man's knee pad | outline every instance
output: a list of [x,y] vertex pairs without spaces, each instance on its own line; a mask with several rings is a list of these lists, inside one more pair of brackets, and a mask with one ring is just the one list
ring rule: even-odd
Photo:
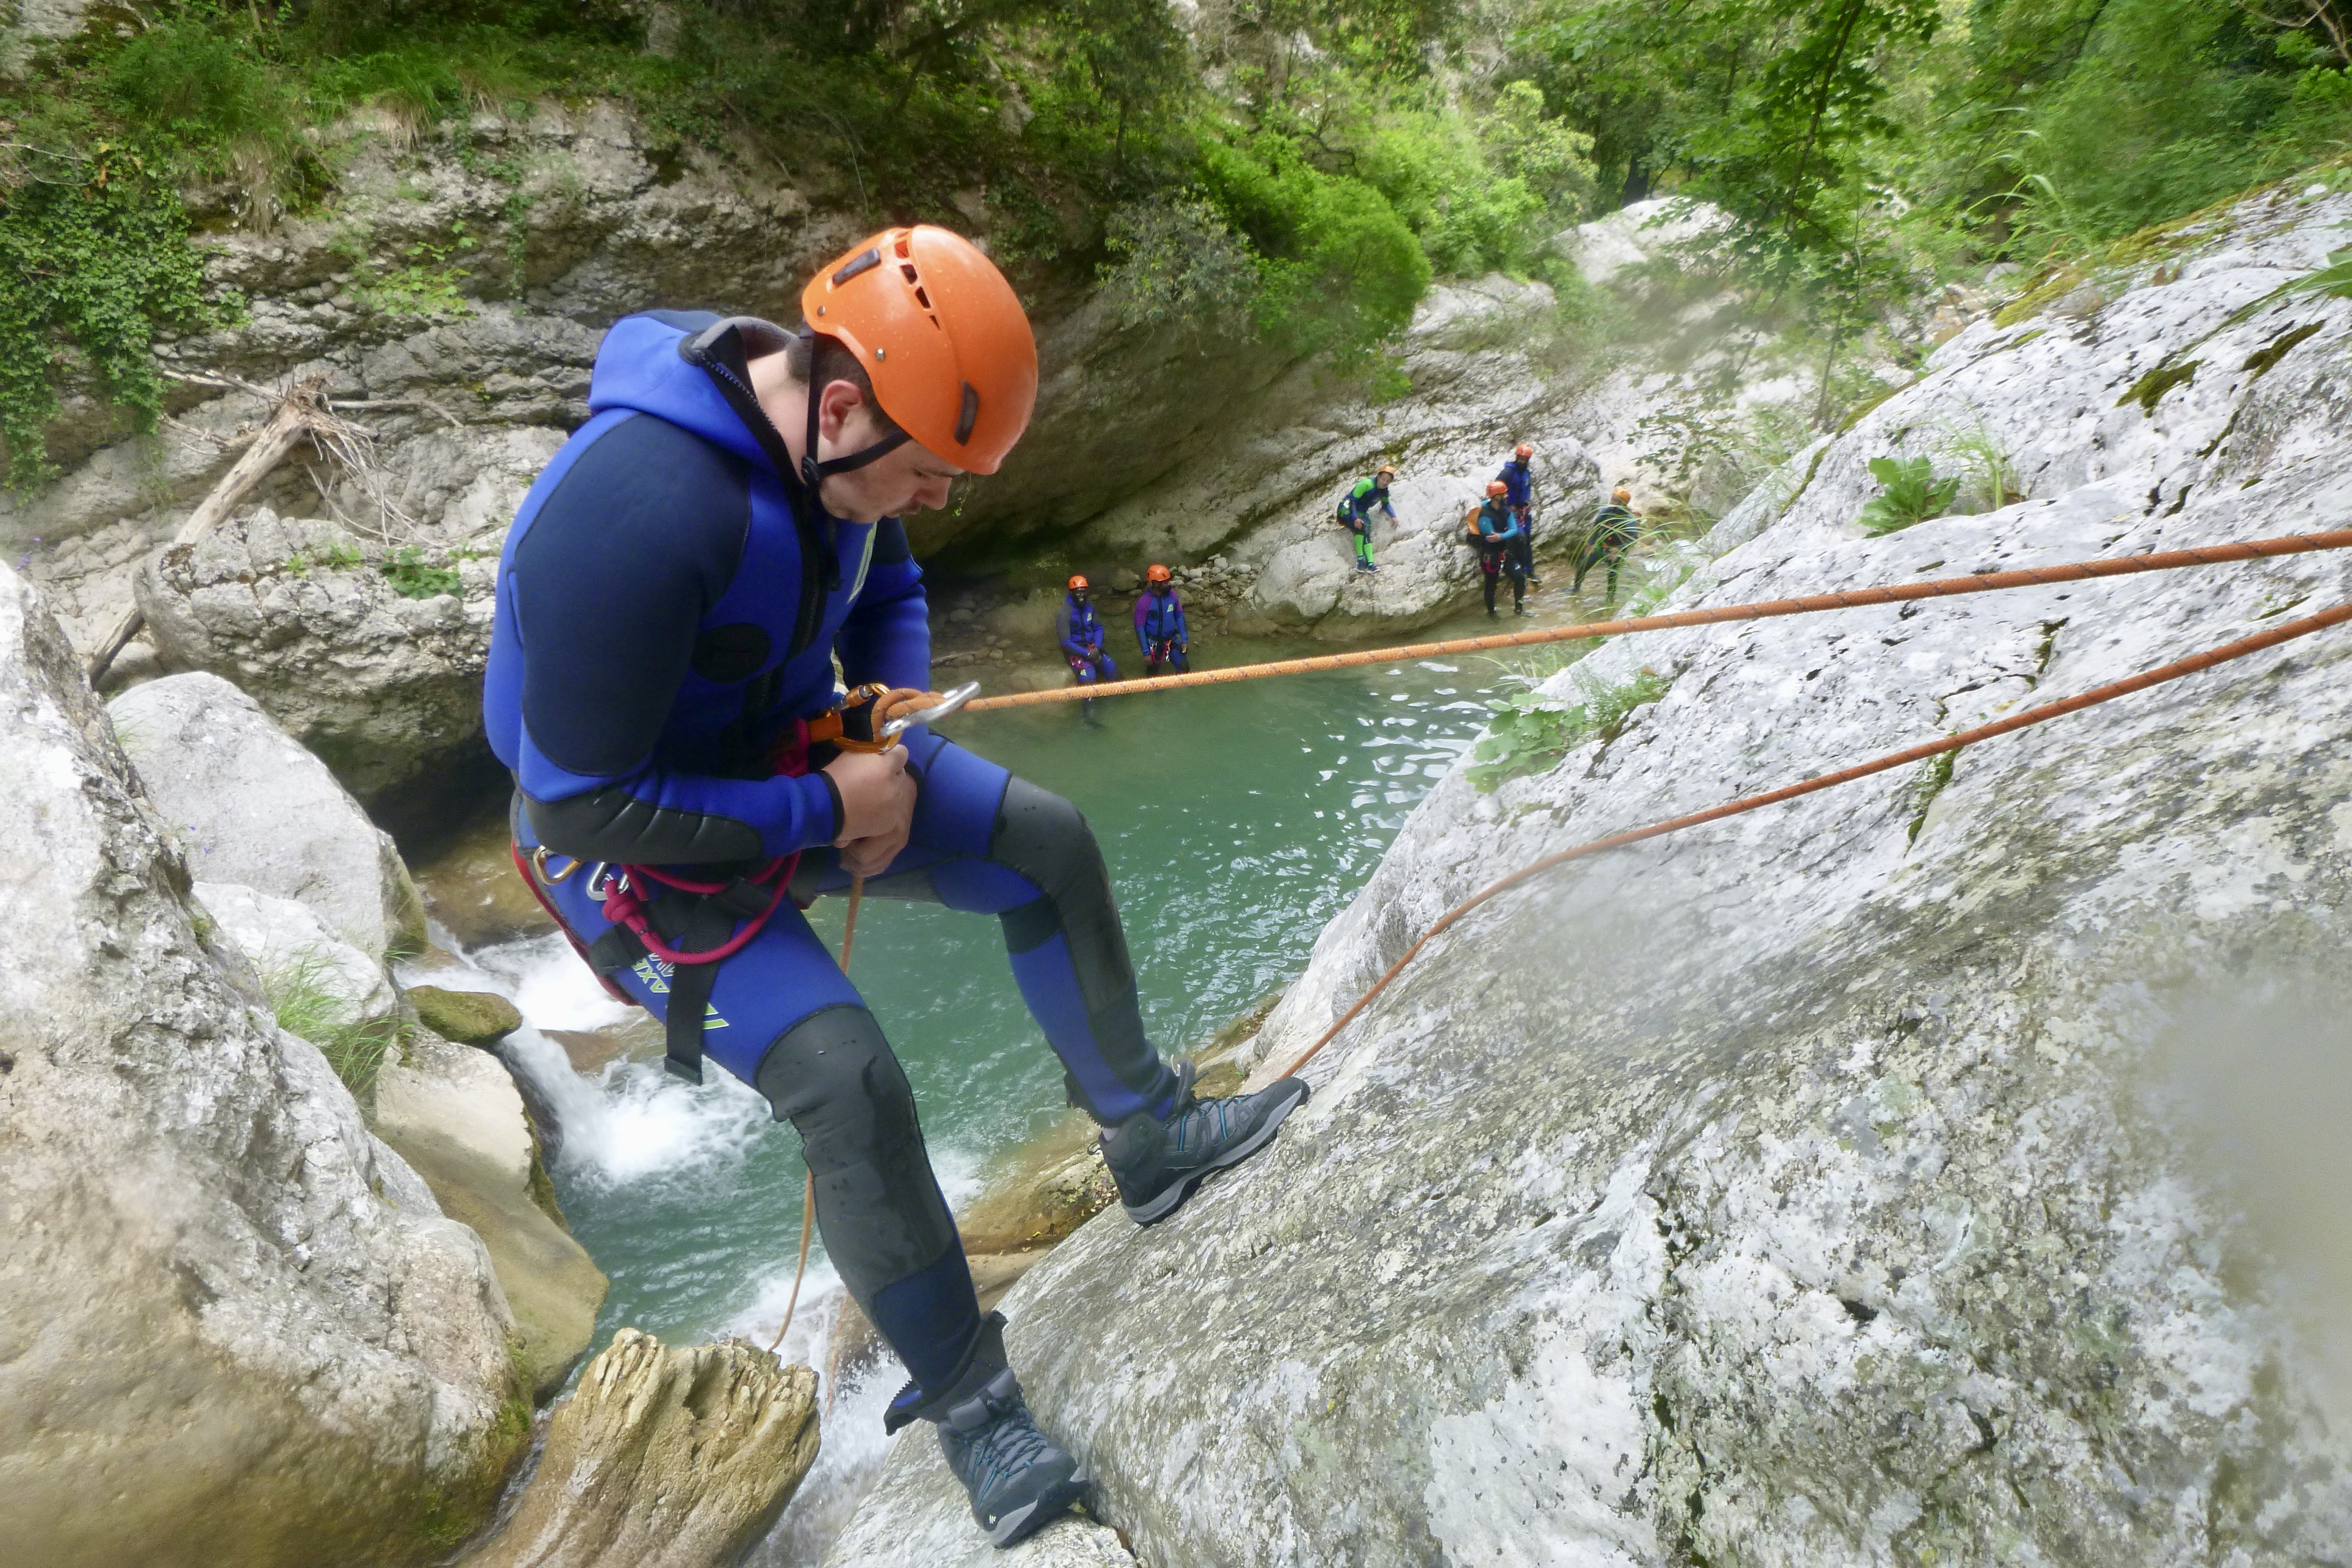
[[866,1303],[880,1287],[932,1264],[955,1239],[954,1226],[928,1162],[910,1086],[874,1018],[864,1007],[842,1005],[824,1009],[787,1029],[768,1049],[755,1075],[755,1085],[768,1100],[778,1121],[790,1120],[802,1135],[806,1160],[815,1179],[820,1226],[832,1258],[854,1297]]
[[[1082,965],[1109,962],[1115,973],[1108,977],[1123,985],[1132,984],[1132,973],[1102,851],[1081,813],[1067,801],[1015,776],[1009,779],[991,839],[990,858],[1010,867],[1041,888],[1055,917]],[[1091,998],[1093,976],[1086,976]],[[1040,911],[1028,911],[1033,921]]]

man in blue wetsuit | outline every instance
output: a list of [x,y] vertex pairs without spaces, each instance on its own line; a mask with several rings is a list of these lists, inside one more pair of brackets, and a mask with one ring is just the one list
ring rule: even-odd
[[1530,443],[1518,444],[1511,459],[1501,469],[1496,478],[1506,486],[1506,500],[1518,533],[1511,547],[1520,573],[1529,585],[1540,586],[1540,579],[1535,575],[1532,555],[1532,485],[1531,460],[1536,448]]
[[1466,519],[1465,534],[1478,552],[1486,608],[1491,619],[1497,615],[1496,594],[1499,578],[1507,574],[1512,584],[1516,616],[1527,615],[1524,604],[1526,575],[1513,549],[1519,536],[1518,524],[1508,505],[1507,486],[1499,479],[1488,482],[1486,500]]
[[850,682],[920,691],[930,682],[925,595],[898,515],[944,502],[958,474],[994,472],[1026,426],[1037,384],[1034,339],[1013,289],[977,248],[945,230],[919,226],[877,234],[816,276],[803,295],[803,333],[747,319],[656,312],[623,319],[600,347],[590,391],[592,417],[549,463],[522,505],[502,553],[484,705],[493,748],[516,776],[516,854],[542,900],[612,988],[664,1019],[671,1068],[698,1081],[705,1055],[761,1092],[803,1137],[822,1232],[845,1284],[912,1374],[887,1424],[928,1418],[991,1539],[1009,1544],[1060,1513],[1087,1485],[1080,1464],[1036,1428],[1004,1355],[1002,1317],[980,1314],[957,1232],[929,1165],[909,1085],[868,1010],[796,907],[866,877],[868,891],[999,917],[1016,983],[1090,1115],[1129,1214],[1146,1225],[1173,1211],[1202,1177],[1261,1148],[1306,1090],[1293,1079],[1255,1096],[1202,1100],[1144,1037],[1127,945],[1097,841],[1069,804],[917,727],[898,748],[874,746],[874,704],[835,712],[835,657]]
[[1088,580],[1081,574],[1069,577],[1058,623],[1058,645],[1076,679],[1084,686],[1118,679],[1116,664],[1104,648],[1104,629],[1092,603],[1092,591]]
[[1147,570],[1144,592],[1138,596],[1133,610],[1133,620],[1148,678],[1158,676],[1164,668],[1172,674],[1189,671],[1189,635],[1182,605],[1175,592],[1170,568],[1155,563]]

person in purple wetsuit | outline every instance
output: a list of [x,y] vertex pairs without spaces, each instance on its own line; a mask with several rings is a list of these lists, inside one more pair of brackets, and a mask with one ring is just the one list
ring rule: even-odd
[[1148,677],[1189,671],[1189,636],[1183,607],[1174,589],[1171,569],[1155,563],[1147,570],[1145,590],[1137,598],[1133,611],[1134,626]]

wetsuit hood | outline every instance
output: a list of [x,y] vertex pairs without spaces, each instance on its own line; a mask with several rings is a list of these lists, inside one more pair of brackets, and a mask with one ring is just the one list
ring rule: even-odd
[[597,353],[589,392],[589,405],[593,415],[623,408],[651,415],[684,428],[771,473],[777,471],[762,445],[722,395],[706,370],[680,356],[679,346],[687,338],[721,319],[713,313],[659,311],[625,317],[607,332]]

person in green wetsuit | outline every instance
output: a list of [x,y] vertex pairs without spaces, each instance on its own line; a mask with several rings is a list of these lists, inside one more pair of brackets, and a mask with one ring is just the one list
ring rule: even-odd
[[1607,562],[1607,604],[1613,605],[1617,598],[1619,573],[1626,552],[1638,541],[1641,528],[1640,516],[1630,508],[1630,491],[1621,486],[1613,491],[1611,501],[1596,513],[1579,560],[1574,581],[1574,591],[1580,591],[1585,575],[1597,564]]
[[1368,573],[1377,572],[1370,538],[1371,514],[1376,509],[1384,513],[1393,524],[1396,516],[1390,500],[1390,484],[1396,472],[1391,465],[1382,464],[1372,478],[1359,480],[1339,504],[1338,521],[1353,534],[1357,572]]

